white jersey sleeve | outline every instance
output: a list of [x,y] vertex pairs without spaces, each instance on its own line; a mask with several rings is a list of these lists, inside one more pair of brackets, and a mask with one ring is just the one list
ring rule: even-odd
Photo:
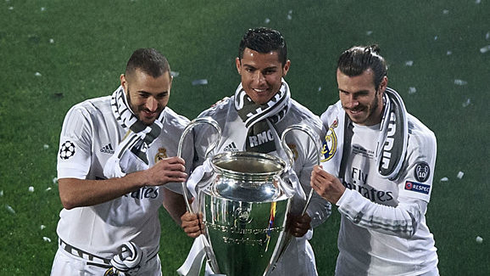
[[[348,219],[359,226],[374,230],[379,232],[404,238],[409,238],[413,236],[419,227],[420,222],[424,219],[432,188],[433,173],[435,165],[436,153],[436,140],[433,133],[410,114],[409,127],[409,143],[404,165],[397,180],[392,181],[396,184],[398,197],[394,199],[398,202],[395,206],[385,205],[372,201],[359,193],[358,191],[347,189],[344,194],[337,203],[340,212],[345,215]],[[376,182],[370,184],[376,186]]]
[[[92,157],[92,152],[96,142],[98,142],[93,140],[94,123],[92,114],[105,111],[96,108],[91,102],[86,101],[72,107],[67,113],[64,120],[60,137],[60,142],[58,158],[58,178],[95,179],[90,177],[91,173]],[[96,176],[93,172],[91,176]]]

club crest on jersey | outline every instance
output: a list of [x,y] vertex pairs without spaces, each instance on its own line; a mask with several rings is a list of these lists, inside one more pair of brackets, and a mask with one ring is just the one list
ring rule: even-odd
[[60,148],[59,155],[61,159],[66,160],[74,156],[75,152],[75,144],[70,141],[65,141],[61,146]]
[[415,182],[409,181],[407,181],[405,185],[405,190],[408,190],[425,194],[429,194],[430,190],[430,186],[428,185],[423,184]]
[[414,177],[415,177],[417,181],[424,182],[429,178],[430,174],[430,166],[425,162],[421,162],[417,164],[414,170]]
[[322,142],[322,152],[321,150],[322,160],[320,161],[324,162],[330,160],[335,154],[337,150],[338,140],[337,141],[337,136],[335,132],[335,130],[338,126],[338,119],[335,119],[333,123],[330,126]]
[[158,149],[158,153],[155,156],[155,163],[163,159],[169,157],[167,156],[167,152],[166,148],[161,147],[161,148]]

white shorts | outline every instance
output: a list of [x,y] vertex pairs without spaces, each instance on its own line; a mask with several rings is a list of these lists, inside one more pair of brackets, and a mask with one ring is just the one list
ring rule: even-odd
[[[109,268],[109,266],[95,264],[89,261],[76,256],[70,254],[63,249],[59,247],[54,259],[52,268],[51,272],[51,276],[80,276],[103,275]],[[136,275],[162,276],[161,267],[161,263],[160,259],[158,255],[155,257],[147,261],[147,263],[140,269]]]

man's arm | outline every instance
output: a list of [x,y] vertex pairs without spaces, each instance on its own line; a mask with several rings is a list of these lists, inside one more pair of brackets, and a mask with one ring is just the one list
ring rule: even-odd
[[59,178],[59,192],[61,201],[65,209],[71,209],[76,207],[96,205],[119,197],[130,192],[135,191],[144,186],[156,186],[163,185],[169,182],[185,182],[187,175],[185,172],[185,164],[183,159],[176,157],[172,157],[161,160],[148,170],[131,173],[123,177],[104,180],[85,180],[73,178]]
[[163,205],[164,207],[172,218],[177,224],[177,225],[182,226],[181,216],[183,216],[186,211],[186,206],[184,196],[178,193],[174,192],[169,189],[162,189],[163,191],[164,198]]

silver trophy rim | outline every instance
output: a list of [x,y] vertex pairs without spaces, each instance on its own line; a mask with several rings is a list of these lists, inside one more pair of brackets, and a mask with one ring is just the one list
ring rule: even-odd
[[[226,152],[217,154],[211,158],[211,164],[214,170],[219,173],[227,175],[234,175],[238,177],[246,178],[255,177],[265,177],[269,176],[280,175],[286,170],[287,166],[286,162],[282,159],[278,157],[269,154],[253,152],[240,151],[236,152]],[[218,165],[218,160],[219,162],[232,161],[237,161],[240,159],[246,159],[244,158],[250,159],[261,160],[270,162],[277,165],[278,169],[264,172],[242,172],[230,169],[224,168]]]

